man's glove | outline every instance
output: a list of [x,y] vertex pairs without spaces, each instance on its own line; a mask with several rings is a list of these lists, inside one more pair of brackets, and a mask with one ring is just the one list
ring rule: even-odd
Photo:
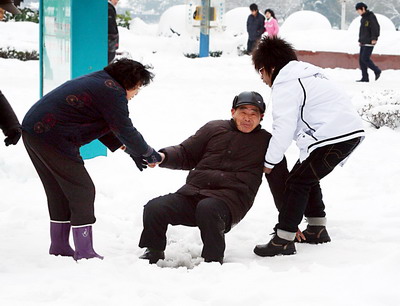
[[7,136],[4,141],[6,146],[12,145],[16,145],[18,142],[21,136],[21,128],[17,127],[19,128],[12,128],[5,132],[6,137]]
[[162,157],[161,156],[158,152],[153,149],[149,156],[144,156],[144,158],[149,164],[156,163],[160,163],[162,161]]
[[129,156],[132,158],[136,165],[139,170],[142,171],[147,168],[147,162],[142,158],[144,157],[139,156],[139,157],[131,155]]

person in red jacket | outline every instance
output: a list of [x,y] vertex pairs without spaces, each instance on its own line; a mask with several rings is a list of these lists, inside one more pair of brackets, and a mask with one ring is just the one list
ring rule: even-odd
[[[204,246],[202,252],[202,256],[206,262],[223,262],[225,247],[225,233],[229,232],[232,226],[240,222],[251,208],[262,180],[264,157],[271,135],[259,125],[264,115],[265,106],[261,95],[255,92],[243,92],[234,98],[231,111],[232,119],[211,121],[202,127],[192,136],[179,145],[165,148],[159,151],[163,158],[160,166],[171,169],[190,170],[186,183],[177,192],[156,198],[150,201],[145,205],[143,218],[144,228],[140,239],[139,246],[146,249],[141,258],[146,259],[151,263],[155,263],[160,259],[164,259],[164,251],[166,247],[166,232],[169,224],[174,225],[199,226]],[[287,174],[286,159],[276,166],[277,170],[272,176],[267,177],[278,210],[283,202],[283,191]]]

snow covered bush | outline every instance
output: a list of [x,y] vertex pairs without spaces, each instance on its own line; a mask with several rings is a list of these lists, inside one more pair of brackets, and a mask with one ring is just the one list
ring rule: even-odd
[[383,126],[386,126],[390,128],[395,129],[400,126],[400,91],[390,90],[385,90],[381,92],[374,92],[369,93],[363,91],[362,93],[367,103],[358,110],[359,113],[363,119],[371,123],[374,127],[379,128]]
[[19,8],[21,12],[21,14],[13,15],[10,13],[6,12],[5,15],[5,20],[6,22],[11,20],[20,21],[28,21],[30,22],[39,23],[39,14],[38,10],[33,9],[29,8]]
[[117,25],[125,28],[130,29],[130,23],[132,19],[130,14],[129,11],[125,11],[125,13],[123,14],[117,14]]
[[4,49],[0,47],[0,58],[13,59],[17,59],[23,61],[33,60],[37,60],[39,59],[39,55],[37,51],[33,50],[34,51],[17,51],[16,49],[8,47]]

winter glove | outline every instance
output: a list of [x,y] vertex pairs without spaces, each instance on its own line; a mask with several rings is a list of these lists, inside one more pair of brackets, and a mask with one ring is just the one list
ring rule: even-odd
[[21,128],[17,127],[19,128],[14,128],[10,129],[7,131],[5,131],[5,135],[7,136],[4,141],[6,146],[12,145],[16,145],[18,142],[21,136]]
[[139,157],[131,155],[129,156],[132,158],[136,165],[139,170],[142,171],[147,168],[147,162],[142,158],[144,157]]
[[[126,153],[132,158],[136,165],[139,170],[142,171],[147,168],[147,163],[144,157],[143,156],[139,156],[131,150],[128,147],[124,146],[124,152]],[[150,147],[149,149],[151,149]]]
[[150,155],[144,156],[144,158],[149,164],[156,163],[160,163],[162,160],[162,158],[160,154],[153,149]]

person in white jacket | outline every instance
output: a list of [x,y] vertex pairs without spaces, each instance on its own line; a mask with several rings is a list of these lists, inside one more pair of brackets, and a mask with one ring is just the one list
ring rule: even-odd
[[[326,228],[326,215],[320,185],[320,180],[330,173],[339,164],[343,165],[348,157],[364,138],[363,125],[361,119],[346,94],[335,86],[323,73],[322,69],[311,64],[299,61],[292,46],[284,40],[276,37],[264,37],[255,49],[252,56],[253,64],[260,74],[262,79],[271,89],[273,125],[272,137],[265,157],[264,172],[269,174],[282,159],[291,142],[295,140],[300,151],[299,159],[290,172],[286,182],[284,204],[279,213],[279,221],[275,228],[275,235],[268,244],[257,245],[253,251],[260,256],[290,255],[296,253],[294,242],[296,238],[300,242],[316,244],[331,241]],[[301,232],[297,229],[304,215],[308,221],[307,229]]]

